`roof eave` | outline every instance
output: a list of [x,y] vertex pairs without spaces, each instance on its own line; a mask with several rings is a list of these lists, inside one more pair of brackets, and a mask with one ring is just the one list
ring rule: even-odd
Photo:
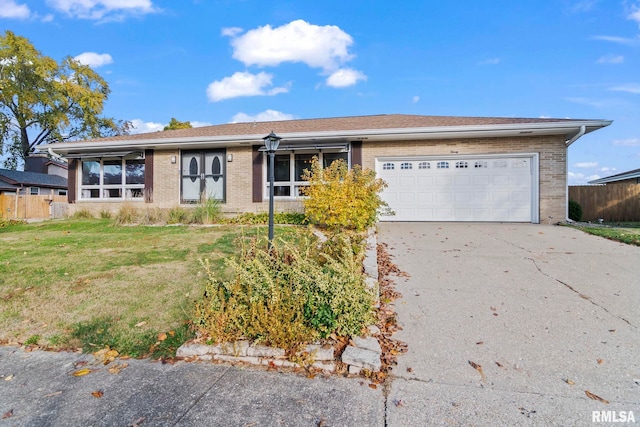
[[[382,141],[393,140],[414,140],[495,137],[552,135],[564,135],[568,140],[579,132],[581,127],[585,127],[587,133],[611,125],[612,121],[602,120],[578,120],[570,121],[534,123],[450,126],[375,129],[277,133],[285,141],[358,140]],[[196,148],[203,145],[244,146],[263,144],[264,135],[248,134],[242,135],[204,136],[181,138],[157,138],[122,140],[100,140],[92,141],[48,144],[38,147],[42,150],[52,150],[63,156],[72,153],[89,153],[93,151],[109,149],[118,150],[128,149],[133,150],[156,149],[185,149]]]

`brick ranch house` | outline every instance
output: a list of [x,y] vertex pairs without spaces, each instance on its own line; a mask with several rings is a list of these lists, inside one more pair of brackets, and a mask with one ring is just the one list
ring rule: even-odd
[[282,138],[275,160],[275,194],[276,210],[300,210],[299,188],[307,184],[299,177],[315,155],[326,165],[337,159],[345,159],[351,167],[357,164],[373,170],[390,185],[382,195],[396,215],[380,219],[394,221],[440,221],[557,222],[566,219],[567,195],[567,147],[585,134],[607,126],[612,121],[536,118],[494,118],[427,116],[393,114],[230,124],[44,145],[51,155],[68,159],[69,201],[72,209],[106,210],[115,211],[124,203],[163,208],[197,203],[203,193],[221,200],[224,213],[257,212],[268,210],[267,156],[263,151],[263,138],[272,131]]

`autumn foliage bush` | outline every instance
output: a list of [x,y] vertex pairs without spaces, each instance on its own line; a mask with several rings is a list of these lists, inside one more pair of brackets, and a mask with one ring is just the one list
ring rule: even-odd
[[[361,254],[354,252],[351,238],[337,234],[322,244],[309,237],[294,246],[278,239],[270,252],[254,240],[237,259],[228,259],[228,265],[235,271],[231,280],[220,280],[207,262],[203,262],[208,278],[204,298],[195,307],[195,324],[202,334],[214,342],[226,342],[244,338],[293,351],[305,343],[327,337],[333,333],[342,336],[359,335],[364,327],[373,321],[372,306],[374,299],[373,291],[366,285],[361,266]],[[324,249],[324,245],[332,245],[331,256]]]
[[351,170],[345,161],[341,159],[333,162],[330,166],[322,168],[317,158],[314,158],[310,170],[305,170],[303,180],[308,181],[310,186],[300,189],[306,197],[303,201],[305,212],[310,222],[319,225],[332,229],[339,229],[344,228],[362,231],[372,226],[376,221],[381,209],[387,207],[386,203],[381,199],[380,194],[387,185],[383,180],[375,177],[375,172],[371,170],[364,170],[357,164]]

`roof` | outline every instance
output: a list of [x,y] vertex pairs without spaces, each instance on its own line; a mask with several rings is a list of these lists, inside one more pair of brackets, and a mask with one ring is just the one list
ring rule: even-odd
[[64,142],[42,146],[41,149],[50,149],[59,154],[66,155],[76,152],[84,152],[103,149],[194,148],[203,143],[229,146],[238,145],[258,145],[263,143],[262,138],[273,131],[285,141],[333,141],[370,140],[368,141],[435,139],[505,136],[516,135],[564,135],[569,144],[573,138],[607,126],[612,122],[605,120],[587,120],[535,118],[471,117],[390,114],[383,115],[359,116],[225,124],[203,127],[101,138],[86,141]]
[[640,169],[636,169],[630,171],[624,172],[614,175],[607,177],[589,181],[589,184],[603,184],[615,182],[629,179],[640,178]]
[[68,187],[68,183],[67,179],[56,175],[51,175],[40,173],[0,169],[0,185],[9,185],[12,187],[7,187],[14,189],[23,186],[31,186],[66,189]]

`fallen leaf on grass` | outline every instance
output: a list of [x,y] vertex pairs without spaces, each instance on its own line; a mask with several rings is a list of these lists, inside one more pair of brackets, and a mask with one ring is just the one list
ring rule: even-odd
[[114,365],[108,369],[108,372],[112,374],[118,374],[124,369],[128,367],[128,363],[120,363]]
[[13,416],[13,409],[10,410],[3,414],[2,419],[4,419],[9,418]]
[[609,404],[609,401],[598,396],[591,392],[587,390],[585,390],[585,393],[590,399],[599,401],[605,404]]
[[103,392],[100,390],[99,390],[92,392],[91,395],[96,398],[101,398],[103,396]]
[[91,370],[87,368],[83,368],[72,373],[73,376],[77,377],[84,376],[92,372]]
[[142,321],[140,322],[136,324],[135,323],[135,327],[139,327],[138,328],[143,326],[147,323],[146,321]]
[[167,339],[167,334],[163,332],[163,333],[158,334],[158,338],[157,336],[158,341],[163,341]]

